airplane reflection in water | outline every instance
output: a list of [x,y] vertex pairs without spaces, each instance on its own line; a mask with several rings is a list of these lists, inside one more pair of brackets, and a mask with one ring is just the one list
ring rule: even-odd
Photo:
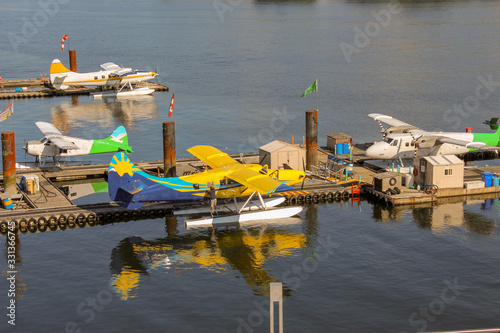
[[71,128],[76,127],[84,123],[90,128],[113,128],[116,124],[123,125],[128,130],[134,129],[137,121],[145,119],[152,119],[157,117],[157,106],[154,102],[154,97],[150,96],[135,96],[134,98],[116,99],[105,99],[99,102],[80,103],[79,97],[86,101],[88,100],[78,96],[72,96],[72,103],[63,103],[52,108],[51,115],[51,122],[64,133]]
[[450,198],[449,203],[441,203],[437,205],[430,205],[427,207],[420,205],[415,208],[401,207],[393,207],[389,208],[377,205],[374,205],[373,212],[373,217],[381,222],[401,221],[404,214],[411,214],[415,222],[420,228],[432,230],[435,233],[447,233],[454,229],[464,229],[470,232],[483,236],[495,236],[498,225],[497,221],[482,214],[467,208],[468,205],[481,205],[481,210],[486,210],[495,209],[500,213],[500,206],[498,198],[489,198],[464,201],[459,198]]
[[[302,233],[291,232],[277,228],[267,229],[262,224],[259,228],[251,229],[234,229],[220,230],[210,235],[191,234],[161,238],[149,241],[137,236],[124,239],[112,250],[111,261],[112,284],[120,298],[124,300],[134,296],[133,290],[139,286],[141,276],[148,275],[153,269],[164,269],[171,273],[178,275],[184,270],[193,268],[221,272],[230,269],[238,271],[257,296],[269,296],[269,282],[281,282],[265,266],[266,261],[272,258],[288,256],[306,247],[308,237]],[[303,219],[291,217],[281,221],[287,223],[301,223]],[[291,295],[291,290],[284,285],[283,295],[287,296]],[[167,217],[167,224],[176,223],[176,217]]]

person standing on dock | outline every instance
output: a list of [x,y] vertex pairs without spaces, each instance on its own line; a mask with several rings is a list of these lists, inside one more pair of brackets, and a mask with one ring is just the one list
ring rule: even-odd
[[216,192],[213,183],[210,183],[209,187],[209,191],[208,189],[207,192],[210,196],[211,214],[212,217],[217,211],[216,207],[217,203]]

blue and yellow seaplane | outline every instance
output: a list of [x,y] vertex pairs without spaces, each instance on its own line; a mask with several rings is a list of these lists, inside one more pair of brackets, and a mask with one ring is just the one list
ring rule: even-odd
[[[291,185],[304,181],[305,175],[304,171],[285,169],[274,170],[258,164],[242,164],[217,148],[210,146],[196,146],[186,150],[212,169],[206,171],[185,176],[168,178],[158,177],[141,170],[133,164],[125,153],[118,153],[113,156],[108,171],[108,184],[110,198],[121,206],[130,209],[137,209],[147,202],[172,202],[205,201],[210,183],[215,186],[217,199],[234,199],[234,209],[230,209],[233,214],[197,220],[186,221],[186,226],[206,226],[221,223],[241,222],[255,220],[289,217],[302,212],[302,207],[275,208],[271,207],[284,201],[284,197],[267,205],[262,196],[292,190]],[[249,197],[243,204],[238,204],[236,198]],[[256,194],[259,204],[252,206],[251,200]]]

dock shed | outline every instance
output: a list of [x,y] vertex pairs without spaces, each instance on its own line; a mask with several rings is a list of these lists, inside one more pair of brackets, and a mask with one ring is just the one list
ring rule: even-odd
[[383,192],[387,191],[388,189],[396,187],[401,188],[402,184],[402,174],[394,172],[382,172],[384,173],[380,173],[373,176],[373,185],[374,189],[378,191]]
[[331,134],[327,135],[327,148],[332,151],[335,151],[335,148],[337,144],[342,143],[350,143],[352,138],[348,135],[343,133],[334,133],[336,134]]
[[265,145],[259,147],[259,160],[261,165],[268,165],[272,169],[292,169],[304,171],[304,167],[306,163],[306,149],[301,147],[298,145],[294,145],[277,140],[275,140]]
[[454,155],[443,155],[441,156],[428,156],[414,159],[414,169],[413,173],[415,177],[414,184],[436,184],[440,189],[445,188],[463,188],[464,184],[464,162]]

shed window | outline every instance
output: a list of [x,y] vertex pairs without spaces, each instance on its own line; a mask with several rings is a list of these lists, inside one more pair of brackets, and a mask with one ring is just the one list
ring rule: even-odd
[[452,174],[452,169],[450,168],[445,168],[444,173],[446,176],[451,176]]

